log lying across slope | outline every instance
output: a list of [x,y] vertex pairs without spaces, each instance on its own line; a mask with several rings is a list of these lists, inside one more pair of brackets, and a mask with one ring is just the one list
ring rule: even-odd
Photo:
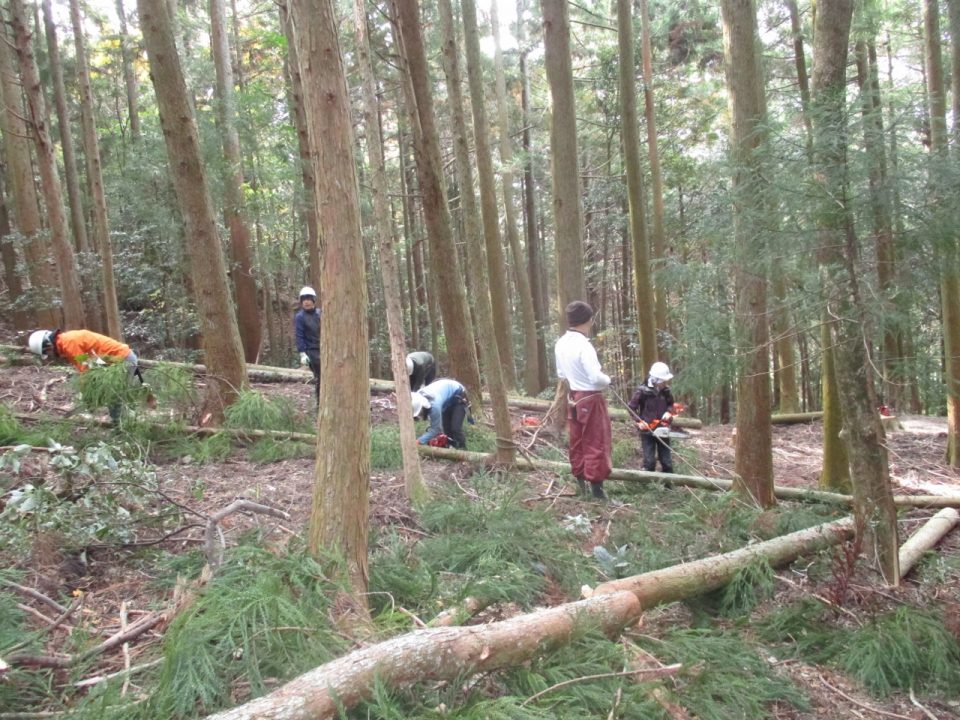
[[600,585],[590,598],[487,625],[419,630],[355,651],[295,678],[275,691],[236,708],[211,716],[211,720],[297,720],[332,718],[372,695],[376,682],[390,688],[406,687],[413,683],[452,680],[465,675],[518,665],[564,644],[583,629],[598,628],[613,635],[637,620],[643,609],[706,592],[726,584],[738,570],[763,559],[775,567],[852,537],[854,526],[850,517],[749,546],[729,553]]

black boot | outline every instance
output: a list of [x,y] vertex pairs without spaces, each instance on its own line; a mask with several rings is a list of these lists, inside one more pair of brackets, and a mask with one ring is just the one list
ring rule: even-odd
[[607,495],[605,494],[602,482],[596,483],[591,483],[591,487],[592,493],[593,498],[600,501],[607,501],[608,499]]
[[587,484],[584,478],[578,477],[576,479],[579,489],[579,494],[584,497],[588,496]]

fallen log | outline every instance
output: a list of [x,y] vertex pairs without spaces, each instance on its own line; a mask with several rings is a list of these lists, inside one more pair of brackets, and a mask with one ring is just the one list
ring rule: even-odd
[[[485,625],[417,630],[381,643],[359,649],[297,677],[271,693],[227,711],[210,716],[208,720],[299,720],[332,718],[370,696],[378,684],[392,689],[422,682],[449,681],[467,675],[515,666],[569,642],[579,630],[597,626],[610,636],[637,621],[643,609],[706,592],[727,582],[737,570],[761,558],[778,567],[801,556],[853,536],[853,518],[846,518],[721,555],[644,574],[611,583],[600,585],[587,599]],[[704,580],[698,585],[688,569],[696,564]],[[672,574],[680,579],[671,583]]]
[[931,549],[960,522],[960,514],[955,508],[944,508],[937,513],[914,534],[901,545],[899,552],[899,565],[901,578],[909,573],[926,551]]

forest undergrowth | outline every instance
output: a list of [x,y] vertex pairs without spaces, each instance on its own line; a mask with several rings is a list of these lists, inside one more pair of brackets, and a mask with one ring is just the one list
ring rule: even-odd
[[[838,507],[786,502],[763,512],[733,495],[650,484],[609,483],[616,504],[600,504],[579,499],[571,476],[503,471],[422,459],[431,499],[416,509],[403,499],[398,432],[388,413],[374,411],[371,433],[371,519],[369,596],[373,623],[370,637],[353,638],[334,622],[331,604],[338,591],[336,557],[311,558],[303,544],[312,478],[312,445],[296,434],[312,431],[299,387],[246,392],[228,415],[225,433],[189,434],[186,414],[169,414],[170,408],[191,406],[190,378],[151,372],[151,389],[168,412],[162,425],[128,414],[120,428],[103,427],[63,404],[79,388],[43,384],[53,395],[29,414],[14,403],[0,405],[0,695],[0,719],[40,712],[79,718],[192,718],[240,703],[355,647],[419,628],[447,610],[469,607],[464,623],[491,622],[578,599],[582,587],[703,558],[841,517]],[[648,611],[618,639],[587,630],[566,646],[512,669],[395,689],[379,685],[369,701],[344,713],[349,718],[840,718],[871,709],[904,717],[960,716],[960,544],[953,537],[939,553],[929,553],[900,589],[884,588],[852,546],[837,547],[775,571],[763,562],[747,567],[721,590]],[[212,573],[206,533],[212,513],[240,496],[288,514],[287,520],[260,514],[232,515],[217,526],[216,552],[224,559]],[[470,450],[492,450],[493,432],[481,423],[467,431]],[[616,464],[637,466],[635,439],[617,434]],[[690,468],[699,467],[697,444],[677,448]],[[102,646],[140,623],[148,629],[106,649]],[[530,449],[548,459],[562,458],[556,442]],[[254,435],[254,430],[293,433],[292,438]],[[105,403],[102,387],[94,397],[86,409]]]

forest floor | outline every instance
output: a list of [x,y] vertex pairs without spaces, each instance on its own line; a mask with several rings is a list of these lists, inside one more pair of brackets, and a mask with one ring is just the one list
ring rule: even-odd
[[[314,460],[307,456],[267,463],[255,462],[241,449],[218,461],[199,464],[182,457],[155,466],[158,484],[193,513],[209,516],[239,497],[253,498],[289,513],[290,519],[281,521],[258,515],[233,514],[220,524],[228,545],[252,528],[258,528],[264,540],[281,546],[306,532],[314,481]],[[55,541],[37,541],[28,555],[15,560],[23,583],[63,602],[83,591],[85,622],[105,635],[116,626],[120,605],[143,612],[157,604],[156,589],[140,566],[127,565],[123,550],[90,550],[79,560],[62,552]],[[903,692],[874,698],[834,668],[788,659],[780,667],[811,701],[810,713],[779,706],[770,711],[770,718],[847,718],[851,717],[960,718],[960,704],[920,698],[913,700]],[[901,417],[901,429],[888,433],[887,443],[894,494],[960,494],[960,473],[943,464],[946,424],[943,418]],[[608,493],[623,504],[600,505],[577,498],[572,482],[549,471],[509,474],[520,486],[519,501],[562,518],[588,517],[592,528],[582,547],[587,557],[594,546],[607,544],[616,516],[654,514],[658,509],[636,502],[636,495],[625,491],[626,483],[608,481]],[[0,368],[0,402],[28,424],[30,416],[59,417],[75,423],[77,439],[87,432],[87,417],[78,410],[75,389],[69,379],[72,369],[16,365]],[[774,470],[776,485],[816,489],[821,460],[821,425],[813,423],[774,426]],[[730,479],[733,475],[734,453],[730,426],[706,426],[675,442],[675,468],[678,473]],[[387,529],[414,542],[424,534],[415,511],[405,497],[402,470],[374,470],[370,486],[370,523],[374,531]],[[955,632],[960,633],[960,529],[955,529],[938,547],[951,569],[937,595],[955,610]],[[850,582],[854,597],[884,595],[893,606],[911,601],[916,590],[910,576],[899,589],[879,589],[875,574],[862,568]],[[431,487],[463,483],[473,469],[467,464],[420,458],[425,479]],[[313,407],[313,392],[308,382],[255,384],[253,389],[269,397],[285,397],[308,417]],[[639,443],[627,423],[615,421],[614,436],[620,466],[640,469]],[[392,395],[371,395],[371,422],[374,427],[396,425],[396,406]],[[800,593],[820,594],[827,591],[788,571],[772,603]],[[203,527],[199,526],[161,543],[171,553],[193,551],[202,543]],[[677,604],[655,615],[643,632],[652,633],[687,619],[687,611]],[[901,538],[913,533],[935,510],[904,510],[901,515]],[[152,656],[146,648],[162,639],[160,627],[144,635],[132,648],[133,659]],[[535,442],[556,460],[563,456],[562,442],[542,431]],[[123,667],[123,657],[105,655],[96,672],[110,672]],[[521,443],[530,441],[530,430],[521,424],[521,416],[532,413],[514,411],[516,436]],[[29,457],[33,477],[44,475],[42,453]],[[512,613],[510,607],[495,607],[479,619],[498,619]],[[558,593],[540,598],[541,605],[573,599]],[[37,612],[49,613],[42,603],[30,602]],[[0,562],[10,560],[0,544]],[[51,652],[55,650],[57,633],[51,633]],[[693,493],[680,487],[673,492]]]

